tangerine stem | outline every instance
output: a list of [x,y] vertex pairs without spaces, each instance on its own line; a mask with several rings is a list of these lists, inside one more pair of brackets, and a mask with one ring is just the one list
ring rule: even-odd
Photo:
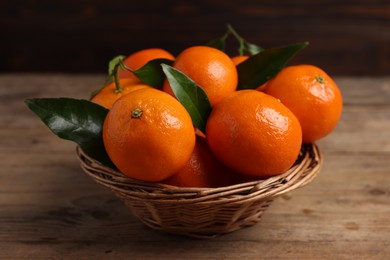
[[119,68],[129,71],[133,73],[135,72],[132,70],[123,63],[123,59],[121,59],[116,66],[118,66],[114,69],[116,69],[116,72],[114,76],[116,85],[117,87],[115,92],[117,93],[122,91],[123,90],[120,85],[119,80],[119,72],[120,72]]
[[325,81],[324,77],[323,77],[320,75],[316,76],[315,78],[318,83],[325,83]]
[[141,109],[138,108],[134,109],[131,113],[131,118],[135,118],[137,119],[141,118],[143,111]]

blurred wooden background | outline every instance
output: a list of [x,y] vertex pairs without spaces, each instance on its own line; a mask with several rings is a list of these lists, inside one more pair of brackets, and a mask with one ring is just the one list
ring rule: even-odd
[[141,0],[134,1],[118,0],[85,0],[81,1],[71,0],[21,0],[19,1],[0,1],[0,72],[39,72],[104,73],[107,68],[107,62],[116,55],[129,53],[148,47],[162,47],[176,55],[184,48],[193,45],[202,44],[223,35],[226,23],[230,23],[247,40],[267,48],[308,40],[311,44],[297,56],[292,63],[309,63],[317,65],[333,75],[390,75],[390,0],[320,0],[316,1],[302,0],[263,1],[249,0],[232,1],[220,0],[181,1]]

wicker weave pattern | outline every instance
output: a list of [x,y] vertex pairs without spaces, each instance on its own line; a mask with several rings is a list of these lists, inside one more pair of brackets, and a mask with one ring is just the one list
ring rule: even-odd
[[283,174],[263,180],[248,182],[220,188],[183,188],[157,183],[149,183],[129,178],[117,171],[104,166],[89,157],[77,146],[77,152],[83,170],[97,182],[111,189],[130,208],[134,215],[151,228],[172,233],[204,238],[231,232],[246,227],[251,226],[259,222],[263,213],[276,197],[307,184],[318,174],[322,164],[322,156],[318,147],[314,144],[302,146],[301,154],[293,167]]

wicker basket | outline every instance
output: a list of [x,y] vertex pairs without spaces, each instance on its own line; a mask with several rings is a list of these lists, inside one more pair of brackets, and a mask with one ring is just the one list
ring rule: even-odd
[[149,227],[166,232],[196,237],[207,238],[227,233],[256,224],[260,219],[263,213],[277,196],[303,186],[311,182],[320,170],[322,163],[322,156],[318,147],[314,144],[302,145],[301,154],[293,167],[283,174],[263,180],[247,182],[220,188],[183,188],[157,183],[150,183],[129,178],[117,171],[104,166],[89,157],[77,146],[77,151],[81,164],[82,169],[97,182],[111,189],[116,195],[120,197],[131,210],[133,214]]

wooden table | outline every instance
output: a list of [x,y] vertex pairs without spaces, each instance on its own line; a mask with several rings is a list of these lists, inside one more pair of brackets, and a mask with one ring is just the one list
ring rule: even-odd
[[277,199],[265,213],[262,221],[253,227],[209,240],[201,240],[165,234],[152,230],[140,223],[111,191],[97,184],[82,172],[75,154],[75,144],[55,137],[23,103],[24,98],[39,97],[63,97],[88,98],[89,92],[101,85],[104,79],[103,75],[54,75],[2,74],[0,80],[0,259],[97,259],[116,258],[175,259],[185,258],[192,259],[203,258],[222,259],[226,258],[247,259],[271,258],[318,259],[389,259],[390,255],[390,77],[374,78],[339,77],[335,79],[342,91],[345,105],[341,121],[333,133],[318,143],[324,155],[325,163],[318,177],[311,184]]

